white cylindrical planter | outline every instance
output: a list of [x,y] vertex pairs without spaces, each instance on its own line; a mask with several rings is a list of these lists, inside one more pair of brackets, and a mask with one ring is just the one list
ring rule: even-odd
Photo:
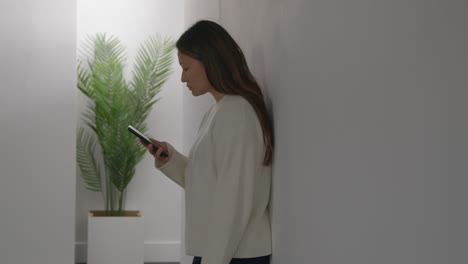
[[144,264],[144,227],[143,216],[137,211],[126,211],[124,216],[105,216],[104,211],[90,211],[88,217],[88,233],[87,264]]

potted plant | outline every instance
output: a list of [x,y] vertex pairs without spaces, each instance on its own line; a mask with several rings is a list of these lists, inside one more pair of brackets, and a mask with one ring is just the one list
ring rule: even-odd
[[[135,167],[142,159],[146,149],[141,146],[136,137],[126,130],[129,124],[145,134],[147,130],[146,120],[153,105],[158,101],[155,97],[171,73],[174,47],[173,42],[170,38],[163,38],[157,34],[147,39],[138,49],[132,74],[132,78],[129,82],[124,78],[125,56],[120,40],[116,37],[100,33],[86,39],[78,54],[78,78],[77,87],[88,99],[86,109],[82,114],[84,125],[78,128],[76,155],[81,177],[87,189],[102,193],[105,209],[101,211],[91,211],[88,220],[88,264],[97,263],[143,263],[143,227],[142,218],[138,211],[125,211],[126,188],[135,174]],[[134,231],[130,230],[129,216],[138,220]],[[141,247],[135,245],[136,238],[129,238],[131,234],[141,236]],[[112,230],[111,225],[118,222],[122,223]],[[127,246],[117,245],[119,240],[123,243],[127,242]],[[109,260],[101,259],[110,252]],[[124,257],[116,257],[115,254],[120,252]],[[124,247],[133,248],[126,252]],[[134,256],[140,252],[142,256]]]

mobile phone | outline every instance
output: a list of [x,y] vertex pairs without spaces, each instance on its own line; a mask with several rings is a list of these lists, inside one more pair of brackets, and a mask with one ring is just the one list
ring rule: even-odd
[[[130,124],[128,127],[128,130],[136,136],[143,140],[144,142],[148,144],[152,144],[153,146],[153,148],[156,152],[159,148],[159,146],[158,146],[154,143],[147,137],[144,135],[139,131],[132,126]],[[167,152],[163,151],[160,156],[164,157],[168,157],[169,155]]]

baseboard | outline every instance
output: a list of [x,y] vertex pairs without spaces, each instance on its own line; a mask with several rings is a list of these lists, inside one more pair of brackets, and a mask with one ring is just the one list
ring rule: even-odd
[[180,262],[181,254],[181,241],[145,241],[145,255],[144,262]]
[[[144,252],[145,254],[144,258],[144,262],[180,262],[181,250],[181,245],[180,241],[145,241],[145,247]],[[75,243],[75,263],[85,263],[87,256],[87,243],[80,241]]]

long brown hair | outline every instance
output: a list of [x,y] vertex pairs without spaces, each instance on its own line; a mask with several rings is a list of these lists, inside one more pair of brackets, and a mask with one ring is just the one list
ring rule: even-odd
[[260,121],[263,133],[263,138],[266,149],[263,163],[265,166],[271,164],[273,155],[273,134],[271,122],[268,116],[262,92],[258,84],[248,68],[244,55],[240,48],[234,40],[225,29],[213,21],[200,20],[183,33],[176,43],[176,47],[180,52],[193,58],[201,62],[204,66],[209,81],[215,90],[224,94],[239,95],[246,99],[253,107]]

